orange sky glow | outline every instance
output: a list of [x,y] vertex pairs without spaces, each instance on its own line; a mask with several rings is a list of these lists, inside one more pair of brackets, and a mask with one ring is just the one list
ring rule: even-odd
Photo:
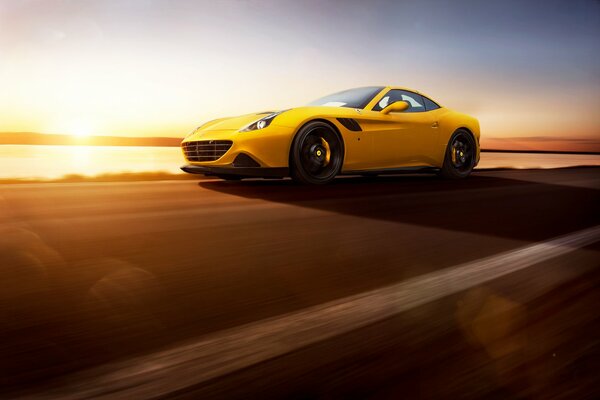
[[[207,120],[230,115],[302,105],[326,94],[351,87],[392,84],[418,89],[446,106],[476,116],[481,122],[483,147],[522,146],[542,149],[547,146],[600,152],[600,52],[596,34],[600,34],[600,4],[592,2],[545,2],[536,7],[513,4],[506,6],[462,2],[454,7],[390,3],[242,1],[205,2],[148,0],[87,2],[50,0],[0,1],[0,132],[36,132],[78,135],[149,136],[181,137]],[[460,27],[460,19],[472,21],[469,27]]]

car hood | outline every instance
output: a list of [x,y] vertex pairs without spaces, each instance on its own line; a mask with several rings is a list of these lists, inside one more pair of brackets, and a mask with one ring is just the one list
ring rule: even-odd
[[209,122],[199,129],[203,131],[226,130],[238,130],[251,123],[276,111],[268,111],[266,112],[255,113],[232,117],[224,118],[216,120]]

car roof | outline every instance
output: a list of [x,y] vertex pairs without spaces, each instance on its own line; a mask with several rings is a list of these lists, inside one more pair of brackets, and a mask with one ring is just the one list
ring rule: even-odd
[[[383,89],[392,89],[408,91],[420,94],[424,94],[419,91],[414,89],[400,86],[387,86]],[[427,97],[429,97],[428,95]]]

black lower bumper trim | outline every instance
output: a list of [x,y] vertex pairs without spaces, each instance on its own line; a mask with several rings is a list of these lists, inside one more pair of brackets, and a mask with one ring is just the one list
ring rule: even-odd
[[203,174],[209,176],[233,176],[256,177],[260,177],[267,178],[272,177],[277,178],[289,176],[289,169],[285,167],[277,168],[251,167],[242,167],[240,168],[224,166],[209,166],[185,165],[180,168],[185,172],[195,174]]

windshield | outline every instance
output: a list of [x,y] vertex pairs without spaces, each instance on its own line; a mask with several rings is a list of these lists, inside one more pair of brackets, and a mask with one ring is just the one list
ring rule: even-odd
[[351,89],[329,95],[309,103],[312,106],[322,106],[343,107],[363,109],[373,98],[377,94],[384,88],[382,87],[363,87],[359,88]]

